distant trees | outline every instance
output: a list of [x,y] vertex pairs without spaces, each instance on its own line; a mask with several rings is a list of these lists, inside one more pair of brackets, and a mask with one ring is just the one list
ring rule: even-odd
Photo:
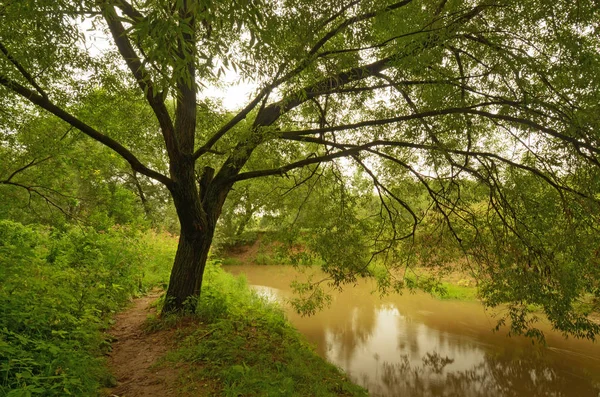
[[[598,6],[593,0],[576,2],[406,0],[402,1],[358,0],[339,3],[316,1],[273,2],[253,1],[75,1],[26,0],[5,2],[0,8],[0,80],[2,109],[36,112],[42,109],[114,151],[143,180],[164,185],[171,195],[181,225],[180,240],[164,310],[180,310],[199,296],[205,263],[226,198],[239,183],[257,178],[284,176],[304,187],[327,174],[335,193],[323,198],[323,208],[340,207],[338,227],[325,229],[330,259],[350,248],[361,217],[354,214],[343,193],[358,169],[380,198],[367,258],[412,261],[408,247],[424,216],[430,214],[439,220],[439,236],[451,236],[478,270],[484,298],[491,304],[510,303],[512,323],[523,324],[526,303],[540,303],[557,329],[591,337],[599,328],[573,307],[581,296],[600,295],[597,244],[599,185],[599,102]],[[218,84],[226,68],[259,85],[253,98],[237,114],[224,116],[199,96],[206,84]],[[84,22],[110,35],[109,49],[98,54],[84,38]],[[329,262],[327,268],[337,284],[351,281],[364,266],[338,266]],[[427,198],[424,211],[413,198]],[[385,256],[396,251],[400,257]]]

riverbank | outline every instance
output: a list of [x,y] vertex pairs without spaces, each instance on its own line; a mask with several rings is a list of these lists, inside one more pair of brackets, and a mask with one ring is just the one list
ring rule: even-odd
[[[149,395],[146,390],[160,388],[162,395],[185,396],[239,396],[267,395],[288,396],[296,395],[317,396],[365,396],[368,392],[353,383],[336,367],[318,356],[301,335],[286,319],[279,307],[266,301],[250,290],[244,277],[235,277],[225,272],[213,261],[207,266],[201,301],[195,315],[185,317],[177,316],[158,317],[152,316],[136,331],[131,332],[142,350],[156,350],[155,345],[169,345],[158,357],[144,351],[138,369],[133,365],[115,367],[119,385],[108,393],[119,395],[122,391],[129,397]],[[129,357],[137,357],[130,344],[126,353]],[[117,341],[114,354],[121,354],[115,350],[123,347]],[[111,359],[113,365],[119,360]]]
[[[475,279],[464,272],[457,269],[441,274],[434,274],[431,269],[417,268],[415,273],[412,273],[407,276],[415,285],[421,283],[426,279],[431,280],[435,279],[440,281],[436,288],[431,290],[431,294],[435,297],[442,300],[478,301],[478,293]],[[232,247],[230,247],[222,253],[223,261],[223,265],[260,265],[269,266],[286,265],[285,260],[277,255],[277,244],[266,240],[260,236],[256,240]]]

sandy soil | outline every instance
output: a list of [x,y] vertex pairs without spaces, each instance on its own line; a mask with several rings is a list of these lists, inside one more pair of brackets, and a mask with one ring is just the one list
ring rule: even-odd
[[108,363],[117,381],[117,386],[111,389],[106,390],[106,395],[111,397],[174,396],[182,395],[178,392],[177,381],[179,374],[179,368],[159,366],[153,366],[169,349],[173,347],[175,330],[167,330],[150,333],[144,332],[143,325],[148,316],[155,313],[155,309],[149,307],[159,296],[161,292],[154,292],[146,296],[135,300],[130,308],[117,315],[115,324],[109,332],[115,340],[112,345],[112,351],[109,358]]

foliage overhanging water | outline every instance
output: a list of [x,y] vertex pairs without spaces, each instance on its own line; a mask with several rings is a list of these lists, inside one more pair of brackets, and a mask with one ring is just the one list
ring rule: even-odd
[[[319,354],[340,367],[356,382],[368,388],[371,395],[386,396],[502,396],[551,396],[600,397],[600,344],[585,340],[565,339],[544,324],[539,325],[546,336],[547,346],[543,347],[524,337],[508,337],[506,329],[492,332],[497,320],[477,302],[441,301],[424,294],[380,297],[375,293],[373,284],[361,280],[355,287],[348,287],[342,292],[334,292],[332,306],[311,317],[302,317],[287,309],[289,319],[316,347]],[[246,265],[226,267],[233,274],[245,273],[249,281],[261,293],[272,299],[283,301],[292,294],[288,284],[297,277],[305,277],[292,267]]]

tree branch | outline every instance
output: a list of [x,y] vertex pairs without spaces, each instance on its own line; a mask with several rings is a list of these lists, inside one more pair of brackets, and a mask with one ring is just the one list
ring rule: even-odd
[[430,30],[422,29],[407,33],[395,36],[387,39],[379,43],[363,47],[349,48],[338,50],[331,50],[322,52],[315,55],[319,58],[327,57],[331,55],[344,54],[354,52],[359,52],[369,50],[380,49],[384,47],[392,42],[402,38],[404,38],[420,34],[424,34],[431,33],[444,29],[444,27],[433,29]]
[[[491,152],[476,151],[445,148],[439,146],[400,141],[377,140],[361,145],[338,143],[329,141],[319,138],[300,136],[302,137],[288,138],[288,140],[294,140],[302,142],[313,143],[330,146],[340,149],[337,157],[347,156],[350,154],[339,155],[340,153],[351,150],[366,151],[396,162],[398,161],[393,157],[373,149],[379,146],[396,147],[400,147],[441,152],[445,154],[451,153],[466,156],[494,159],[506,164],[514,168],[525,170],[541,178],[558,191],[566,191],[585,198],[591,198],[585,194],[568,186],[560,184],[538,169],[533,167],[518,163]],[[454,165],[473,173],[472,169],[468,168],[449,160]],[[297,168],[301,167],[304,160],[292,164],[301,164]],[[276,175],[281,174],[280,172],[275,172],[271,175]],[[310,158],[311,161],[320,158],[318,157]],[[249,176],[247,180],[255,176]],[[240,174],[240,176],[245,175],[248,173]],[[288,172],[291,168],[284,171]],[[280,169],[266,171],[275,171]],[[286,166],[280,168],[285,168]]]
[[305,167],[312,164],[318,164],[335,160],[337,158],[347,157],[356,154],[365,149],[363,146],[358,146],[351,148],[338,151],[327,155],[314,157],[309,157],[303,160],[297,161],[281,167],[273,169],[268,169],[241,173],[234,176],[227,182],[231,183],[254,178],[277,175],[283,175],[287,172],[294,169]]
[[349,9],[354,6],[360,3],[360,0],[354,0],[349,3],[341,8],[340,10],[329,17],[320,23],[320,27],[319,25],[316,29],[316,31],[319,31],[330,23],[332,22],[343,14]]
[[196,160],[204,154],[211,151],[213,146],[232,128],[245,118],[272,89],[272,85],[263,88],[255,98],[243,109],[239,112],[206,141],[204,145],[196,150],[193,155],[194,160]]
[[383,13],[398,9],[412,2],[412,0],[402,0],[404,1],[397,2],[387,6],[383,9],[363,14],[347,19],[338,25],[338,26],[327,33],[312,47],[308,54],[310,56],[316,54],[318,50],[324,46],[328,41],[336,35],[342,30],[358,22],[373,18],[381,13]]
[[138,10],[133,7],[133,5],[125,0],[117,0],[116,5],[121,11],[135,22],[137,22],[145,19],[144,15],[139,12]]
[[51,101],[35,93],[23,86],[0,75],[0,84],[21,96],[32,103],[39,106],[58,117],[69,124],[78,129],[91,138],[103,144],[113,150],[127,161],[135,171],[147,176],[160,182],[168,187],[172,183],[171,179],[160,173],[149,168],[140,162],[134,154],[118,142],[108,136],[101,133],[61,108],[52,103]]
[[23,76],[36,90],[43,98],[48,99],[47,93],[39,86],[33,77],[14,57],[10,54],[5,46],[0,41],[0,50],[8,59],[19,71]]
[[338,125],[328,127],[312,129],[285,131],[281,133],[281,137],[285,139],[296,136],[317,135],[329,132],[341,131],[371,126],[376,126],[392,124],[405,121],[452,114],[458,114],[466,112],[474,108],[495,105],[503,104],[503,102],[485,102],[465,107],[440,109],[438,110],[425,111],[420,113],[415,113],[389,118],[367,120],[355,123]]
[[552,128],[541,125],[534,121],[519,117],[494,113],[477,109],[478,108],[493,105],[507,105],[503,100],[498,102],[485,102],[465,107],[449,108],[437,110],[427,111],[389,118],[368,120],[356,123],[314,129],[287,131],[281,133],[281,138],[288,139],[295,136],[316,135],[328,132],[342,131],[351,129],[355,129],[363,127],[387,125],[410,120],[453,114],[471,114],[494,120],[500,120],[522,125],[542,132],[571,144],[576,148],[585,148],[594,153],[600,153],[600,148],[559,132]]
[[162,93],[156,91],[153,81],[134,50],[126,35],[126,32],[118,17],[115,9],[111,6],[104,5],[102,8],[104,17],[117,47],[120,53],[137,82],[140,88],[144,93],[147,101],[153,110],[159,123],[169,157],[174,159],[179,157],[179,148],[174,131],[175,131],[171,118],[163,101]]
[[28,191],[29,197],[29,201],[31,204],[32,194],[35,194],[41,198],[50,206],[54,207],[62,213],[69,218],[74,218],[69,214],[59,205],[51,199],[45,194],[41,192],[35,187],[29,186],[19,183],[8,180],[0,180],[0,185],[5,185],[19,187],[24,189]]
[[390,56],[367,65],[352,68],[348,70],[326,78],[310,86],[304,88],[277,102],[271,104],[264,109],[257,117],[255,121],[255,126],[268,126],[275,122],[280,116],[312,98],[329,93],[330,91],[349,83],[359,81],[373,76],[388,67],[397,56]]
[[[353,158],[371,178],[378,192],[381,203],[388,213],[393,232],[393,240],[403,240],[415,235],[417,226],[419,222],[415,213],[408,203],[401,199],[383,184],[379,180],[373,171],[368,167],[364,163],[358,156],[353,156]],[[411,216],[413,220],[412,231],[408,234],[399,238],[397,236],[397,231],[391,210],[387,205],[382,195],[381,190],[382,190],[390,197],[400,204]],[[394,209],[397,214],[398,214],[398,210]]]
[[17,169],[9,175],[9,177],[4,181],[7,182],[11,182],[11,181],[17,174],[22,172],[31,167],[35,166],[52,158],[52,156],[48,156],[40,160],[33,159],[32,161],[21,167]]

